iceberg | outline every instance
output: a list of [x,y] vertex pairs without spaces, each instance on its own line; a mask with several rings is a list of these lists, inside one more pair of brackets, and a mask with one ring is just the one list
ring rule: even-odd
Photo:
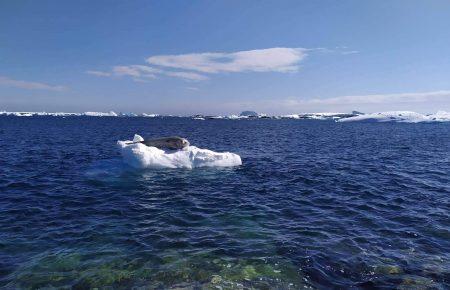
[[89,111],[82,113],[77,113],[55,112],[14,112],[0,111],[0,115],[13,116],[27,117],[38,116],[51,116],[60,117],[77,116],[100,117],[157,117],[160,115],[154,114],[150,114],[144,113],[140,114],[130,113],[120,113],[118,114],[113,111],[105,112],[101,112]]
[[427,116],[432,120],[430,121],[443,122],[449,122],[450,120],[450,112],[443,111],[439,111],[435,114],[434,114]]
[[81,113],[59,112],[14,112],[0,111],[0,115],[13,116],[25,117],[42,116],[64,117],[75,116],[79,116],[100,117],[106,117],[104,116],[114,117],[118,116],[115,112],[111,111],[107,113],[101,112],[87,112]]
[[98,112],[84,112],[83,114],[84,116],[97,117],[115,117],[119,116],[113,111],[108,112],[110,113]]
[[342,113],[327,112],[323,112],[321,113],[305,113],[295,114],[285,115],[279,116],[279,118],[284,119],[302,119],[321,120],[334,120],[342,118],[346,118],[349,117],[354,116],[354,114]]
[[382,112],[366,114],[345,118],[337,120],[337,122],[356,122],[360,121],[371,122],[396,122],[409,123],[432,122],[443,122],[450,121],[450,113],[444,111],[440,111],[435,114],[425,115],[419,113],[408,111],[389,111],[387,112]]
[[117,143],[121,151],[122,156],[125,163],[133,167],[142,169],[147,168],[186,168],[190,169],[200,167],[229,167],[242,165],[241,157],[234,153],[227,152],[219,153],[206,149],[202,149],[195,146],[189,146],[181,150],[164,150],[154,147],[147,146],[141,143],[131,143],[145,140],[140,136],[135,134],[133,141],[118,141]]
[[160,116],[157,114],[151,114],[143,113],[138,116],[143,117],[153,118],[158,117]]

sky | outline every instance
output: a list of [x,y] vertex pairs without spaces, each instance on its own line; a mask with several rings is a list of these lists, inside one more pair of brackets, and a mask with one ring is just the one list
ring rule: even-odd
[[13,0],[0,2],[0,110],[15,111],[79,112],[90,111],[107,111],[185,115],[198,114],[235,114],[247,109],[269,114],[289,114],[305,112],[332,112],[410,110],[422,113],[432,113],[442,109],[450,112],[450,0],[380,0],[251,1],[230,0],[218,1],[99,1],[51,1]]

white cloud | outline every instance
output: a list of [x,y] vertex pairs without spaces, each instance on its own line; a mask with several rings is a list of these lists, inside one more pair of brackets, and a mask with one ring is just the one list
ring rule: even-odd
[[450,98],[450,91],[446,90],[442,90],[444,91],[439,91],[416,93],[383,94],[364,95],[342,96],[332,98],[320,99],[312,99],[305,102],[309,103],[318,104],[339,105],[348,104],[352,105],[359,104],[384,104],[420,102],[424,102],[432,100],[436,101],[437,99],[444,100]]
[[156,77],[155,73],[159,73],[160,71],[161,70],[157,69],[147,66],[141,65],[131,65],[127,66],[114,66],[112,71],[114,75],[121,76],[131,76],[137,78],[156,78]]
[[196,81],[204,80],[209,79],[205,76],[194,72],[176,71],[167,71],[152,67],[143,65],[124,65],[120,66],[114,66],[110,72],[94,71],[90,70],[85,72],[92,75],[110,77],[114,76],[119,77],[127,76],[132,77],[134,81],[139,82],[147,82],[148,79],[152,79],[157,78],[158,75],[163,75],[185,79],[185,80]]
[[336,49],[320,48],[315,48],[309,49],[303,48],[275,47],[274,48],[260,49],[232,52],[210,52],[170,55],[155,55],[145,59],[150,66],[146,65],[128,65],[114,66],[110,72],[91,70],[85,73],[98,76],[128,76],[138,81],[151,78],[156,78],[160,75],[179,78],[190,81],[201,81],[209,79],[208,74],[248,72],[269,72],[288,73],[297,72],[300,68],[301,63],[311,52],[338,52],[342,54],[354,54],[359,52],[355,50],[349,50],[345,47],[337,47]]
[[107,72],[99,71],[91,70],[86,71],[87,74],[89,74],[97,76],[101,76],[106,77],[111,76],[111,73]]
[[248,107],[263,112],[286,114],[308,112],[324,112],[328,111],[349,112],[356,110],[366,112],[390,111],[395,110],[410,110],[425,113],[435,112],[438,110],[450,110],[450,90],[443,90],[439,91],[408,93],[384,94],[357,95],[341,96],[329,98],[313,98],[309,99],[292,97],[288,98],[269,99],[250,102],[240,102],[234,105],[237,107]]
[[146,60],[150,64],[168,68],[202,72],[207,73],[232,72],[294,72],[298,71],[300,62],[307,56],[306,49],[300,48],[269,48],[267,49],[252,50],[227,53],[220,53],[214,52],[198,53],[175,55],[159,55],[150,57]]
[[360,52],[356,50],[351,50],[349,51],[345,51],[341,52],[341,54],[346,55],[354,54],[358,54]]
[[197,81],[206,80],[209,78],[205,76],[197,73],[191,72],[178,72],[166,71],[162,73],[168,76],[183,78],[183,79],[188,80]]
[[212,52],[172,55],[160,55],[152,56],[147,59],[147,63],[153,66],[141,65],[128,65],[114,66],[110,72],[91,70],[87,71],[88,74],[107,77],[118,76],[128,76],[137,81],[150,78],[155,78],[160,75],[179,78],[190,81],[202,81],[210,78],[206,74],[226,73],[249,72],[275,72],[286,73],[298,71],[300,62],[307,56],[308,49],[300,48],[285,48],[277,47],[273,48],[224,53],[222,52]]
[[0,76],[0,85],[19,88],[31,90],[43,90],[58,91],[62,91],[67,89],[66,87],[62,86],[54,86],[43,83],[36,82],[32,82],[20,80],[16,80],[5,77]]

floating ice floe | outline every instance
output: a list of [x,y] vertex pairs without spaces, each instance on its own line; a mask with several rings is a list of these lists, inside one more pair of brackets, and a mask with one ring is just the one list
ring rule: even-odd
[[119,116],[113,111],[111,111],[107,113],[101,112],[85,112],[82,114],[86,116],[103,117],[115,117]]
[[285,115],[279,116],[279,118],[286,119],[303,119],[322,120],[331,120],[349,117],[354,116],[354,114],[342,113],[326,112],[322,112],[324,113],[305,113],[295,114]]
[[337,120],[339,122],[353,122],[360,121],[383,122],[400,122],[409,123],[432,122],[446,122],[450,121],[450,112],[440,111],[435,114],[425,115],[419,113],[408,111],[390,111],[388,112],[382,112],[367,114],[365,114]]
[[[130,141],[118,141],[118,146],[120,147],[124,162],[133,167],[138,168],[188,168],[190,169],[198,167],[229,167],[243,165],[240,156],[234,153],[227,152],[221,153],[216,152],[206,149],[201,149],[194,146],[188,146],[181,150],[164,150],[153,147],[147,146],[141,143],[133,143]],[[133,142],[137,142],[145,140],[141,136],[135,135]]]
[[158,114],[151,114],[143,113],[139,114],[131,113],[115,113],[114,111],[106,112],[92,112],[90,111],[82,113],[55,112],[16,112],[0,111],[0,116],[4,115],[5,116],[33,117],[34,116],[45,116],[64,117],[75,116],[80,117],[78,116],[99,117],[147,117],[151,118],[158,117]]
[[74,116],[78,116],[82,114],[77,113],[73,113],[55,112],[51,113],[45,112],[16,112],[0,111],[0,115],[11,116],[25,117],[42,116],[55,116],[59,117]]

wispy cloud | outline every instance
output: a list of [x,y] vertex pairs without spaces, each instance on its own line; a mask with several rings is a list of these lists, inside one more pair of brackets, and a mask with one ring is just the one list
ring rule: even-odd
[[130,65],[128,66],[114,66],[112,71],[114,75],[121,76],[131,76],[137,78],[156,78],[156,73],[160,73],[160,70],[148,66],[142,65]]
[[128,76],[133,77],[133,79],[138,81],[141,80],[149,79],[153,78],[157,78],[157,75],[163,75],[180,78],[188,80],[198,81],[207,79],[207,77],[194,72],[174,71],[167,71],[143,65],[130,65],[128,66],[117,66],[113,67],[112,71],[112,75],[119,76]]
[[386,94],[360,95],[344,96],[322,99],[317,98],[301,102],[306,102],[316,104],[341,105],[346,104],[354,105],[355,104],[386,104],[420,102],[424,102],[432,100],[444,100],[450,98],[450,90],[443,90],[441,91],[410,93]]
[[85,73],[93,75],[105,77],[122,76],[129,76],[136,80],[155,78],[159,76],[166,76],[184,79],[190,81],[202,81],[211,78],[207,75],[222,73],[257,72],[270,72],[289,73],[296,72],[300,69],[300,64],[307,56],[308,49],[300,48],[287,48],[278,47],[274,48],[252,50],[232,52],[228,53],[224,52],[211,52],[171,55],[157,55],[147,58],[146,62],[152,66],[144,65],[127,65],[115,66],[109,71],[104,71],[90,70]]
[[361,52],[357,50],[349,50],[349,48],[345,46],[338,46],[334,48],[319,47],[317,48],[305,49],[306,52],[319,52],[324,53],[337,54],[346,55],[357,54]]
[[0,76],[0,85],[5,86],[14,87],[23,89],[34,90],[42,90],[59,91],[63,91],[67,89],[66,87],[62,86],[55,86],[43,83],[36,82],[32,82],[20,80],[16,80],[5,77]]
[[132,78],[133,80],[146,82],[150,79],[156,78],[160,76],[165,76],[179,78],[189,81],[203,81],[209,79],[212,75],[222,73],[241,73],[248,72],[261,73],[266,72],[289,73],[298,72],[301,64],[310,53],[321,52],[348,54],[354,54],[359,52],[349,50],[345,47],[338,47],[334,49],[322,48],[298,48],[277,47],[273,48],[260,49],[231,52],[209,52],[169,55],[154,55],[146,59],[147,65],[122,65],[112,67],[111,71],[104,71],[90,70],[85,73],[103,77],[120,77],[127,76]]
[[342,51],[341,54],[346,55],[354,54],[358,54],[360,52],[357,50],[351,50],[347,51]]
[[183,72],[179,71],[175,72],[171,71],[166,71],[162,73],[168,76],[169,76],[181,78],[186,80],[197,81],[207,80],[208,78],[209,77],[193,72]]
[[107,77],[111,76],[111,73],[107,72],[99,71],[91,70],[86,71],[87,74],[98,76]]
[[443,109],[450,108],[450,90],[443,90],[439,91],[406,93],[384,94],[352,95],[327,98],[299,98],[293,97],[285,98],[269,99],[251,102],[237,104],[242,107],[249,107],[266,112],[291,113],[335,111],[348,112],[354,110],[369,112],[399,110],[412,110],[421,111],[425,113]]
[[193,81],[204,80],[208,77],[195,73],[191,72],[171,71],[167,71],[152,67],[144,65],[122,65],[120,66],[114,66],[110,72],[98,71],[86,71],[87,75],[88,74],[104,77],[123,77],[125,76],[132,77],[133,80],[137,82],[146,82],[150,79],[154,79],[158,77],[158,75],[163,75],[180,78],[187,80],[195,80]]
[[300,48],[269,48],[255,50],[241,51],[229,53],[210,52],[175,55],[159,55],[150,57],[146,60],[150,64],[167,68],[195,71],[205,73],[236,72],[296,72],[299,68],[299,64],[306,56],[306,49]]

